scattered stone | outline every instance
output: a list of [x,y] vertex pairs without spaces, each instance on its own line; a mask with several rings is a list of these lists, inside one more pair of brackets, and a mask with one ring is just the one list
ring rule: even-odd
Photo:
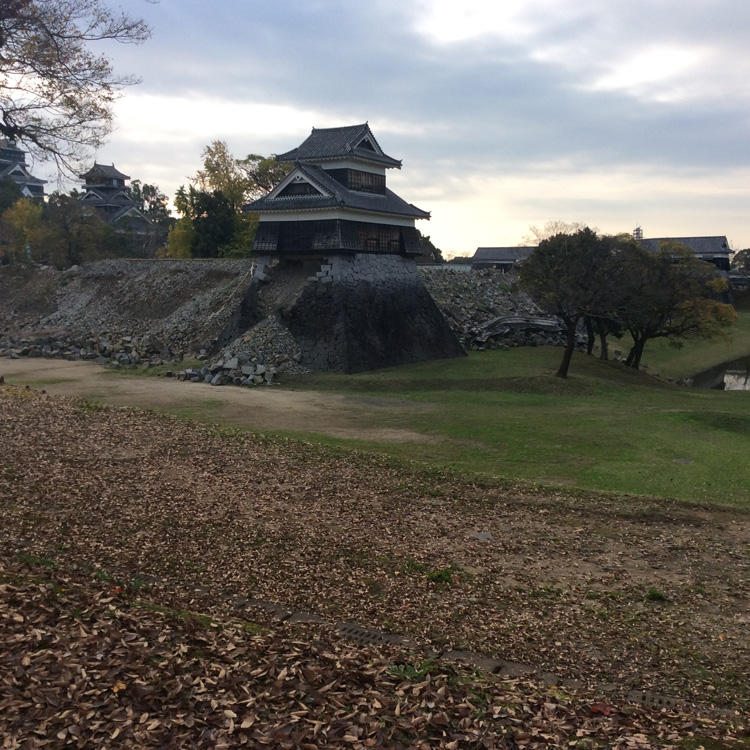
[[484,542],[488,542],[493,541],[493,537],[492,533],[485,531],[474,531],[469,535],[473,538],[479,541]]

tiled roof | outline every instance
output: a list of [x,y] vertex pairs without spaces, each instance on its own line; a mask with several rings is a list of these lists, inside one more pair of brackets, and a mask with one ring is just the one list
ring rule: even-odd
[[19,163],[13,163],[4,167],[0,167],[0,179],[8,176],[12,179],[17,179],[10,173],[19,168],[23,171],[24,176],[22,180],[16,180],[26,184],[44,185],[47,181],[35,177],[30,174],[23,164]]
[[[368,123],[358,125],[329,128],[313,128],[311,133],[305,141],[296,148],[275,157],[279,161],[310,161],[343,158],[355,158],[362,159],[388,167],[401,167],[401,161],[384,154],[371,131]],[[371,141],[376,150],[372,150],[357,146],[365,138]]]
[[85,202],[89,205],[106,205],[115,206],[119,205],[131,207],[136,205],[132,197],[127,190],[120,187],[114,190],[110,190],[100,187],[96,190],[90,189],[78,199]]
[[102,177],[108,179],[121,179],[125,180],[130,179],[130,177],[120,172],[112,165],[103,165],[95,162],[92,168],[80,176],[80,178],[85,180],[90,177]]
[[134,211],[137,215],[136,219],[137,218],[141,220],[147,224],[151,224],[151,221],[134,205],[124,207],[110,218],[110,223],[113,223],[117,221],[122,218],[130,212]]
[[478,247],[474,255],[470,260],[473,262],[514,262],[528,257],[536,248],[534,247],[522,246],[524,247]]
[[299,195],[271,198],[265,196],[245,206],[245,210],[256,212],[267,212],[312,209],[322,209],[342,207],[379,213],[392,214],[415,218],[430,218],[430,214],[405,201],[386,187],[385,195],[367,193],[350,190],[329,175],[321,168],[314,165],[297,163],[293,172],[298,172],[324,191],[326,195]]
[[707,236],[703,237],[673,237],[651,238],[640,240],[641,246],[645,249],[656,253],[660,248],[660,242],[669,241],[677,242],[684,245],[693,251],[697,255],[728,255],[731,251],[729,248],[726,236]]
[[17,146],[16,142],[6,139],[0,139],[0,152],[5,152],[4,157],[0,157],[0,161],[10,161],[14,163],[25,163],[25,152]]

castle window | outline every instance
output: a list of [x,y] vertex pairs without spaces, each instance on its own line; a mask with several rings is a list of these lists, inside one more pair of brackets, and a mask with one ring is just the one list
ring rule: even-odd
[[293,182],[288,185],[279,193],[277,197],[284,197],[308,195],[320,195],[320,192],[309,183],[305,182]]
[[380,194],[385,194],[385,175],[377,174],[356,170],[349,170],[348,181],[348,187],[353,190],[364,192]]

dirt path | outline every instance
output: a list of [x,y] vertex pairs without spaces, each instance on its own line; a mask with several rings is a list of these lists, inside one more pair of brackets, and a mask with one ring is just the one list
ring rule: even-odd
[[0,375],[4,375],[6,383],[39,387],[51,394],[87,398],[109,404],[150,408],[194,418],[203,422],[235,425],[261,431],[286,431],[323,434],[334,437],[382,442],[427,441],[429,437],[402,427],[404,408],[416,410],[430,407],[392,402],[384,398],[375,399],[319,391],[292,391],[268,387],[253,389],[234,387],[211,387],[202,383],[179,382],[171,378],[143,377],[124,375],[90,362],[23,358],[18,360],[0,359]]

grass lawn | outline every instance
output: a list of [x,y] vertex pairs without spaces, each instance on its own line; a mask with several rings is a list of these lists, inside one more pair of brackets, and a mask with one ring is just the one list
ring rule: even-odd
[[[739,309],[737,322],[727,333],[725,337],[708,340],[695,339],[687,341],[680,347],[673,346],[665,339],[655,339],[647,342],[643,357],[643,363],[647,364],[650,371],[657,372],[665,377],[678,378],[690,377],[719,364],[750,355],[750,309]],[[620,349],[625,355],[631,346],[630,336],[625,336],[620,340],[611,337],[610,350]]]
[[[428,442],[371,443],[314,436],[317,441],[377,449],[395,457],[476,476],[528,481],[548,485],[676,498],[693,502],[750,508],[750,393],[687,389],[576,353],[567,381],[553,377],[561,353],[558,348],[544,347],[470,353],[468,358],[433,362],[354,375],[320,374],[299,379],[293,387],[308,389],[332,389],[377,398],[380,405],[392,398],[399,424],[429,436]],[[396,405],[405,400],[429,407],[411,410]]]

